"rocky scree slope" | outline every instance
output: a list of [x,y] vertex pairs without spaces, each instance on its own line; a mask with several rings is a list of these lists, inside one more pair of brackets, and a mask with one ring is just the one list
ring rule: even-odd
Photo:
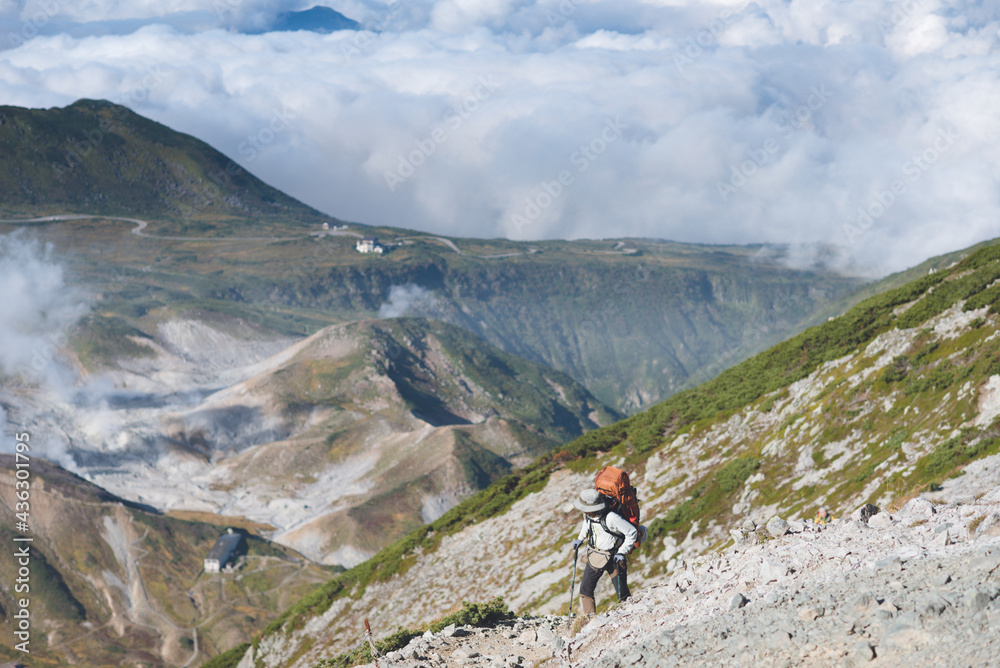
[[520,619],[492,629],[451,629],[417,638],[380,660],[382,666],[592,666],[596,668],[776,665],[833,666],[994,665],[1000,646],[995,630],[1000,623],[1000,487],[996,487],[1000,455],[970,464],[962,484],[945,483],[944,490],[911,499],[897,509],[842,518],[828,525],[776,518],[757,527],[750,519],[731,531],[741,539],[722,553],[683,562],[673,574],[637,592],[634,598],[573,627],[571,618],[554,616]]
[[[640,492],[651,539],[633,560],[632,579],[640,589],[660,581],[685,562],[722,548],[732,539],[728,531],[748,517],[762,523],[775,514],[794,519],[810,516],[821,503],[840,515],[868,501],[882,505],[938,486],[970,462],[998,452],[996,387],[1000,384],[1000,326],[994,305],[1000,300],[1000,249],[994,246],[977,251],[950,268],[863,302],[846,314],[798,336],[721,374],[715,380],[676,396],[642,414],[588,434],[506,478],[354,570],[341,575],[290,610],[259,639],[250,654],[263,666],[307,666],[331,650],[342,651],[354,621],[368,615],[382,628],[416,625],[437,618],[460,600],[484,600],[500,593],[519,612],[564,613],[570,557],[566,550],[580,518],[568,503],[604,464],[613,463],[629,469]],[[447,580],[447,590],[427,584]],[[598,590],[605,603],[612,592]]]

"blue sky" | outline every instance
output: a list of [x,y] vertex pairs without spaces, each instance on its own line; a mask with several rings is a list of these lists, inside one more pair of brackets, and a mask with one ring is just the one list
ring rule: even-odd
[[322,3],[365,25],[367,31],[326,34],[265,32],[280,12],[313,7],[310,3],[241,0],[120,1],[0,0],[0,103],[36,107],[62,106],[82,97],[106,98],[208,142],[269,183],[340,219],[417,228],[443,234],[521,239],[641,236],[710,243],[786,243],[800,245],[799,261],[810,262],[810,243],[835,244],[844,267],[873,276],[1000,235],[1000,6],[996,3],[932,0],[693,2],[685,0],[328,0]]

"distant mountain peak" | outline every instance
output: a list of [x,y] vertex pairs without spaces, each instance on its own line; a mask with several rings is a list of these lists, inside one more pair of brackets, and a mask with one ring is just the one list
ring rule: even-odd
[[325,34],[343,30],[358,30],[362,28],[361,24],[326,6],[315,6],[307,10],[288,12],[284,12],[278,15],[268,32],[295,31],[308,31]]

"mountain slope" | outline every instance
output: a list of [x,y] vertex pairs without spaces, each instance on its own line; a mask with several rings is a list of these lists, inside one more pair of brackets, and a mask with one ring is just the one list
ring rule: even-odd
[[273,217],[306,222],[324,219],[319,213],[260,181],[210,146],[143,117],[122,106],[103,101],[84,99],[64,108],[32,109],[0,106],[0,212],[5,218],[19,214],[42,215],[74,213],[157,216],[177,218]]
[[[859,287],[859,281],[817,272],[794,271],[758,257],[756,247],[719,248],[651,242],[629,242],[636,254],[622,255],[609,252],[618,244],[580,241],[527,244],[536,252],[524,253],[524,243],[514,248],[515,256],[500,261],[457,255],[440,250],[417,253],[404,249],[378,261],[306,274],[294,287],[297,304],[340,311],[373,311],[393,302],[394,289],[427,296],[408,305],[411,313],[454,322],[513,354],[547,364],[574,377],[605,403],[630,413],[702,380],[799,329],[804,318]],[[287,304],[292,300],[285,287],[278,284],[272,296]]]
[[[326,325],[386,314],[420,316],[455,323],[508,352],[559,369],[587,387],[602,402],[624,412],[633,412],[709,377],[802,328],[811,315],[858,289],[860,281],[819,272],[795,271],[759,257],[756,247],[711,247],[648,241],[630,242],[637,252],[629,255],[610,251],[617,243],[588,241],[524,243],[462,239],[451,241],[462,253],[456,253],[431,236],[381,228],[376,233],[394,248],[382,258],[356,252],[357,235],[374,231],[363,226],[315,237],[291,228],[270,230],[283,241],[241,240],[241,228],[257,222],[215,226],[212,237],[164,240],[137,237],[120,221],[53,221],[32,225],[32,234],[67,249],[66,260],[79,283],[103,288],[101,311],[150,334],[142,320],[205,310],[243,319],[275,334],[311,334]],[[171,236],[185,229],[169,222],[152,222],[143,233]]]
[[[123,500],[40,458],[30,459],[30,533],[15,534],[10,522],[0,532],[9,547],[15,535],[31,536],[28,592],[14,592],[16,560],[0,559],[0,614],[5,618],[0,642],[6,658],[30,660],[30,665],[58,665],[117,666],[136,663],[164,667],[204,661],[206,657],[237,645],[245,635],[263,627],[281,610],[331,574],[331,570],[311,563],[292,551],[249,534],[244,566],[236,576],[202,574],[203,561],[224,526],[172,518]],[[12,634],[16,598],[28,597],[32,618],[31,657],[11,649],[17,641]],[[0,455],[0,505],[8,518],[15,515],[15,479],[13,455]]]
[[[954,266],[862,302],[845,315],[803,333],[640,415],[581,437],[564,449],[505,479],[371,560],[336,578],[291,609],[263,635],[250,655],[261,666],[307,666],[344,649],[344,640],[353,635],[351,620],[368,616],[382,629],[415,625],[436,618],[460,600],[483,600],[499,594],[520,612],[559,612],[567,608],[568,549],[578,519],[569,502],[603,464],[616,463],[630,470],[639,490],[651,538],[634,561],[629,575],[638,590],[660,581],[684,563],[727,544],[730,530],[748,516],[761,523],[773,515],[809,517],[820,503],[840,515],[867,501],[886,506],[935,487],[970,462],[998,452],[1000,445],[1000,246],[991,246],[974,252]],[[506,559],[496,546],[516,546],[518,560]],[[440,578],[450,581],[447,592],[425,585]],[[534,529],[539,520],[547,523],[544,534]],[[598,591],[605,604],[611,591]]]
[[396,320],[370,321],[326,329],[295,346],[295,354],[278,367],[218,394],[197,409],[196,415],[241,405],[261,405],[260,427],[281,415],[287,436],[218,461],[213,478],[251,498],[231,503],[230,508],[253,518],[264,501],[272,499],[291,506],[278,517],[272,507],[262,516],[283,529],[274,538],[326,563],[356,564],[416,527],[434,519],[471,494],[590,429],[612,422],[617,417],[568,376],[499,351],[459,328],[438,322],[406,318]]
[[[503,350],[566,372],[615,410],[633,413],[704,379],[801,329],[812,316],[855,292],[864,282],[823,271],[797,271],[782,265],[780,249],[751,246],[705,246],[646,240],[510,242],[505,240],[446,239],[398,227],[320,226],[333,220],[264,184],[210,146],[106,101],[82,100],[63,109],[0,108],[0,220],[35,219],[22,225],[63,251],[77,281],[103,292],[100,308],[128,320],[158,309],[209,310],[254,321],[273,333],[309,335],[330,324],[389,314],[427,317],[458,324]],[[377,235],[390,251],[383,256],[362,255],[354,249],[359,236]],[[129,219],[66,219],[69,214],[118,216]]]
[[842,519],[827,525],[792,521],[787,534],[770,536],[764,526],[733,532],[746,538],[718,554],[683,565],[666,581],[642,590],[629,601],[588,620],[561,616],[536,616],[501,622],[492,628],[459,627],[454,634],[447,631],[398,639],[378,665],[409,666],[433,659],[436,666],[486,667],[521,656],[520,665],[574,665],[600,668],[674,666],[702,667],[764,665],[826,666],[889,665],[896,666],[991,665],[1000,650],[1000,638],[988,630],[1000,620],[1000,493],[995,472],[1000,456],[992,456],[965,469],[969,473],[928,498],[916,498],[892,513],[880,512],[866,522]]
[[165,510],[201,511],[246,517],[273,528],[270,538],[324,563],[354,565],[494,481],[587,431],[620,418],[567,375],[503,352],[454,325],[414,318],[367,321],[328,327],[305,339],[262,341],[241,322],[204,312],[201,319],[163,319],[144,336],[128,333],[125,340],[146,352],[107,369],[101,378],[68,392],[22,382],[0,385],[0,398],[11,421],[35,433],[65,434],[68,445],[61,454],[91,480],[117,494]]

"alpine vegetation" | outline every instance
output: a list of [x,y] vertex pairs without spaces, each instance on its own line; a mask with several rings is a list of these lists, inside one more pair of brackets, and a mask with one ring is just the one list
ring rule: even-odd
[[[445,665],[459,665],[489,645],[494,655],[516,656],[542,642],[549,657],[597,665],[739,665],[766,659],[822,664],[892,655],[896,662],[955,660],[971,664],[993,655],[988,634],[948,632],[956,624],[987,629],[998,613],[994,578],[1000,552],[997,471],[1000,445],[1000,245],[977,249],[946,269],[876,295],[837,316],[631,418],[588,433],[506,477],[365,562],[331,580],[290,609],[254,642],[245,659],[261,666],[309,666],[345,649],[357,633],[357,620],[368,616],[379,628],[418,627],[446,613],[457,600],[486,600],[498,595],[519,614],[566,614],[571,603],[570,582],[580,582],[573,541],[580,537],[580,505],[597,472],[609,464],[628,472],[639,498],[649,535],[628,558],[628,598],[623,602],[608,578],[596,582],[595,608],[611,610],[573,627],[550,623],[551,635],[515,643],[474,633],[471,647],[435,635],[406,645],[393,657],[402,663],[437,654]],[[629,634],[635,650],[612,661],[605,652]],[[813,521],[822,506],[833,520]],[[447,592],[431,583],[448,581]]]

